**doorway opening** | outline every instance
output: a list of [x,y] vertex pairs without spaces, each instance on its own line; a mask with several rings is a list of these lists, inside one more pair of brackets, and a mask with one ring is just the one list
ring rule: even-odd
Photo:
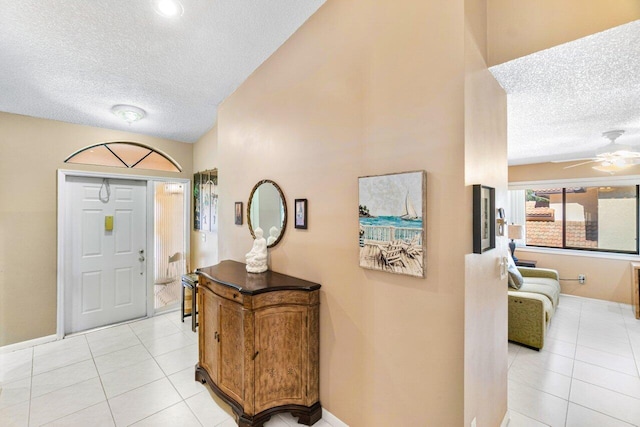
[[156,313],[176,309],[181,302],[181,277],[189,271],[186,247],[186,235],[185,186],[183,182],[154,182],[154,247],[155,251],[154,266],[154,309]]
[[[181,275],[188,271],[190,179],[118,174],[69,170],[58,170],[57,253],[57,340],[68,334],[101,326],[90,322],[79,326],[65,327],[77,317],[77,311],[97,316],[106,303],[116,311],[123,311],[127,306],[136,304],[142,298],[145,308],[129,316],[104,316],[99,325],[107,326],[138,317],[150,317],[158,312],[178,309],[181,295]],[[160,303],[156,305],[155,284],[163,277],[173,279],[161,285],[165,288]],[[99,262],[101,253],[113,254],[112,264]],[[143,210],[128,208],[129,199],[145,205]],[[137,235],[141,233],[147,238],[133,242],[129,237],[129,233]],[[135,212],[144,212],[144,219],[133,221]],[[97,245],[107,244],[112,239],[114,249]],[[126,258],[131,265],[120,264],[120,258]],[[134,196],[142,190],[147,196]],[[87,265],[94,261],[97,265]]]

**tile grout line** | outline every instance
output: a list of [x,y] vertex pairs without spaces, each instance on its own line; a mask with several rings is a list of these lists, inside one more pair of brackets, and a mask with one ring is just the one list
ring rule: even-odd
[[[117,425],[110,402],[105,389],[100,372],[98,369],[93,352],[87,338],[87,345],[89,346],[89,350],[91,354],[91,359],[94,365],[94,367],[98,376],[105,398],[105,400],[109,409],[114,426],[118,426]],[[86,336],[85,334],[85,338],[86,340]],[[131,329],[130,326],[129,329]]]
[[[46,424],[50,424],[51,423],[80,412],[84,410],[102,403],[103,402],[99,402],[84,408],[80,409],[76,411],[64,415],[56,419],[48,421]],[[72,387],[78,384],[97,378],[99,379],[99,375],[96,377],[94,377],[72,384],[66,386],[50,392],[36,397],[41,397],[54,392],[67,388]],[[65,365],[57,369],[68,367],[78,363],[86,362],[88,359],[93,361],[93,357],[79,362],[76,362]],[[92,353],[87,340],[86,344],[89,348],[90,353]],[[48,372],[53,372],[51,371],[45,371]],[[96,371],[97,373],[97,368]],[[106,399],[106,394],[105,397]]]
[[31,350],[31,360],[30,381],[29,400],[28,405],[27,422],[27,426],[29,426],[31,422],[31,403],[33,391],[33,378],[34,360],[35,354],[34,347],[32,347]]
[[[178,396],[179,396],[181,400],[165,408],[163,408],[139,420],[136,420],[133,424],[134,424],[148,418],[176,405],[180,403],[185,403],[191,412],[192,412],[185,399],[184,399],[170,379],[166,372],[158,362],[155,356],[150,353],[149,348],[145,344],[143,340],[141,340],[137,333],[132,329],[132,331],[142,346],[147,352],[150,356],[149,360],[153,360],[153,361],[158,367],[162,373],[163,377],[149,382],[119,394],[117,396],[113,396],[110,398],[114,398],[120,396],[126,393],[139,389],[155,382],[160,381],[163,379],[166,379],[174,390],[175,390]],[[109,405],[110,411],[111,407],[109,402],[109,398],[106,399]],[[111,412],[115,424],[115,418],[112,411]],[[202,425],[200,421],[196,415],[196,420]],[[167,336],[176,335],[176,334],[172,334]],[[157,339],[165,338],[166,337],[161,337]],[[141,330],[147,329],[146,327]],[[170,353],[168,352],[163,354]],[[106,389],[105,392],[106,397]]]
[[630,337],[628,325],[626,321],[625,322],[623,317],[624,327],[625,325],[625,330],[629,345],[630,345],[632,354],[633,356],[634,365],[636,366],[636,371],[639,375],[640,377],[640,373],[638,365],[637,360],[636,352],[634,351],[634,347],[631,342],[631,337]]
[[[625,396],[636,400],[640,400],[636,397],[620,391],[609,388],[600,384],[595,384],[591,382],[574,378],[572,374],[572,386],[574,379],[583,383]],[[569,403],[585,408],[589,410],[628,424],[627,421],[621,419],[611,414],[605,413],[590,407],[585,406],[569,400]],[[621,375],[638,378],[638,375],[633,375],[612,369],[608,367],[597,365],[589,362],[581,361],[579,362],[611,371]],[[627,323],[624,320],[624,315],[621,308],[618,306],[618,314],[622,320],[624,325],[626,335],[633,354],[633,347],[630,342]],[[613,353],[587,346],[583,346],[585,347],[600,351],[618,357],[625,357],[618,354]],[[637,364],[633,356],[635,366],[637,371]],[[575,361],[574,363],[574,371],[575,369]]]
[[569,409],[572,402],[571,399],[571,394],[573,386],[574,379],[575,365],[577,352],[580,327],[582,320],[583,310],[583,306],[581,302],[580,307],[580,314],[578,318],[578,326],[577,330],[576,343],[574,352],[571,373],[571,380],[569,386],[569,391],[567,397],[567,406],[565,414],[565,425],[566,427],[569,417]]
[[[195,418],[200,425],[204,427],[204,425],[203,423],[196,414],[188,403],[187,400],[187,398],[186,397],[183,401],[190,412]],[[188,397],[190,398],[195,396],[200,393],[196,393],[195,395]],[[201,391],[204,392],[205,390]]]
[[621,419],[609,414],[604,413],[593,408],[588,407],[574,402],[569,402],[577,406],[579,406],[588,410],[605,416],[609,418],[611,418],[629,425],[629,426],[633,426],[633,425]]

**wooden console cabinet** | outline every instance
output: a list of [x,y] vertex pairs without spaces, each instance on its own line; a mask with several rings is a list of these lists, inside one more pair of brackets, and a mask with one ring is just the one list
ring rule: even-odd
[[319,284],[270,271],[257,274],[247,273],[243,262],[223,261],[217,265],[198,270],[199,326],[199,360],[195,374],[196,380],[209,385],[212,391],[232,406],[239,427],[261,426],[275,414],[281,412],[291,412],[301,424],[312,425],[322,417],[322,409],[319,400]]

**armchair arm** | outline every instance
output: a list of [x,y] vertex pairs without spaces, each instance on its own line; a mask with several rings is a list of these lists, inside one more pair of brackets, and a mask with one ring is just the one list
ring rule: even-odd
[[559,280],[559,275],[557,271],[552,269],[539,268],[525,267],[518,267],[518,271],[519,270],[523,277],[536,277],[549,278]]

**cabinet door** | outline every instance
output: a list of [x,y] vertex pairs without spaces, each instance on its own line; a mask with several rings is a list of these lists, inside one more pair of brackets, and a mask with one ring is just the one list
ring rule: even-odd
[[219,358],[219,346],[217,338],[219,333],[219,298],[211,291],[203,287],[198,287],[198,294],[200,301],[199,324],[199,364],[206,370],[213,381],[217,384],[218,378]]
[[305,404],[308,370],[308,346],[307,309],[303,307],[287,306],[255,311],[255,344],[258,355],[255,359],[255,374],[256,378],[255,397],[255,411],[259,412],[265,409],[286,404]]
[[219,380],[218,384],[221,389],[240,404],[244,403],[243,381],[244,379],[244,341],[243,312],[242,305],[220,298],[220,359]]

